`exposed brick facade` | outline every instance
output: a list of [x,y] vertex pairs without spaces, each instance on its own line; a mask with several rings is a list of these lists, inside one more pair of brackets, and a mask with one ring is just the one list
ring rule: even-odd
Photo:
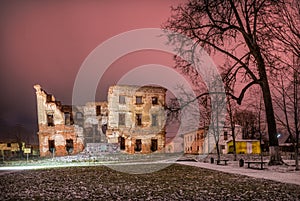
[[63,105],[52,95],[46,93],[39,85],[35,85],[37,101],[39,147],[40,149],[40,156],[62,156],[70,154],[76,154],[82,152],[88,143],[113,143],[119,145],[119,150],[129,153],[149,153],[163,150],[165,146],[165,137],[164,112],[166,89],[159,87],[155,87],[149,86],[145,87],[123,86],[111,86],[108,93],[108,102],[90,102],[82,106],[73,106]]

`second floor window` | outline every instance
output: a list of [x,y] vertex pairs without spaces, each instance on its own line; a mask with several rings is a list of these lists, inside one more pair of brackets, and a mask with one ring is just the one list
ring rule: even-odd
[[119,126],[124,126],[125,124],[125,113],[119,113]]
[[142,114],[136,114],[136,125],[141,126],[142,124]]
[[154,126],[157,126],[157,115],[156,114],[152,114],[152,124],[150,125]]
[[71,125],[71,116],[69,112],[66,112],[64,113],[65,117],[65,125]]
[[97,116],[101,115],[101,107],[102,106],[98,105],[96,107],[96,114]]
[[47,120],[48,126],[54,126],[54,123],[53,114],[47,114]]
[[121,95],[119,97],[119,103],[121,104],[125,104],[126,103],[125,100],[125,96]]
[[152,97],[152,103],[153,105],[157,105],[158,103],[158,98],[156,97]]
[[136,96],[136,104],[142,104],[142,96]]
[[76,119],[78,120],[82,120],[83,118],[83,114],[81,112],[77,112],[76,115]]

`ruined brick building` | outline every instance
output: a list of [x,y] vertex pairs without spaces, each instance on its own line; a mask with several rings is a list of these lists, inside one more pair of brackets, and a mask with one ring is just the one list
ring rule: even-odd
[[108,109],[109,113],[108,120],[108,127],[106,135],[109,143],[120,143],[120,150],[130,153],[134,153],[138,152],[143,153],[149,153],[161,150],[165,147],[165,118],[164,110],[166,95],[166,89],[160,87],[146,86],[141,87],[131,86],[113,86],[109,88],[108,97]]
[[50,156],[53,154],[60,156],[79,153],[88,147],[99,147],[99,151],[105,146],[114,145],[119,151],[129,153],[150,153],[163,150],[165,146],[165,124],[164,111],[166,95],[166,89],[160,87],[148,86],[141,87],[133,86],[113,86],[109,88],[108,97],[108,102],[90,102],[82,106],[76,106],[62,105],[61,102],[56,100],[54,96],[43,90],[40,85],[35,85],[37,101],[38,125],[38,132],[40,151],[40,156]]

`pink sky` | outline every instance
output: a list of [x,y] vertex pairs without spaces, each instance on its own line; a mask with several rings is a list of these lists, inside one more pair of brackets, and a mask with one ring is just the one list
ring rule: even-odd
[[[111,37],[129,30],[143,28],[160,28],[170,15],[170,7],[184,1],[176,0],[163,0],[141,1],[137,0],[113,1],[109,0],[93,1],[55,1],[45,0],[41,1],[3,0],[0,4],[0,66],[0,87],[2,95],[0,113],[0,125],[11,124],[23,124],[30,129],[36,129],[36,106],[34,84],[39,83],[45,90],[54,95],[65,104],[71,104],[72,90],[76,75],[83,61],[94,48]],[[105,79],[101,81],[100,85],[106,87],[114,83],[126,69],[151,62],[152,63],[170,64],[170,55],[149,54],[141,52],[131,54],[116,61],[111,67]],[[105,95],[100,94],[99,98],[104,99]]]

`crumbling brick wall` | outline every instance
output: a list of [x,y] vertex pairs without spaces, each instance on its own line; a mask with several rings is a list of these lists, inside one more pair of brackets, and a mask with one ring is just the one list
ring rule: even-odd
[[110,143],[120,143],[120,149],[128,153],[150,153],[164,150],[165,144],[165,116],[164,109],[165,105],[166,89],[161,87],[147,86],[142,87],[132,86],[123,86],[117,85],[109,88],[108,97],[108,109],[109,113],[108,122],[107,138]]
[[54,96],[46,93],[39,85],[35,85],[37,101],[38,125],[38,132],[40,151],[40,156],[51,156],[53,153],[57,156],[61,156],[69,154],[76,154],[82,151],[84,147],[83,141],[83,137],[76,132],[75,124],[74,126],[73,121],[73,116],[72,111],[70,106],[63,105],[58,101],[56,101]]

